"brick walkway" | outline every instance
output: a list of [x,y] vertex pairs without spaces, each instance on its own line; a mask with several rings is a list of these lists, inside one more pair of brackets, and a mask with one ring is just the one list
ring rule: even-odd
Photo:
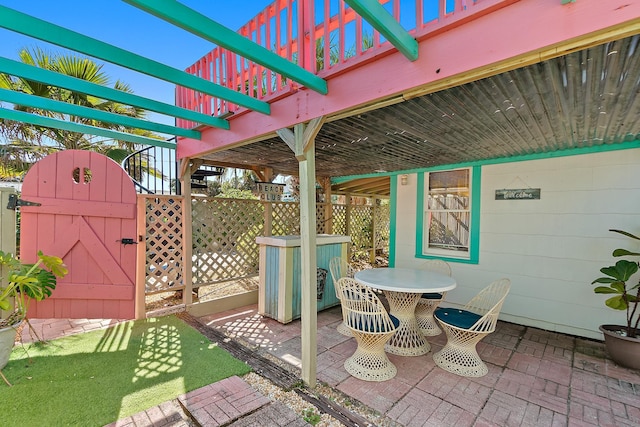
[[[370,383],[353,378],[344,369],[343,362],[356,348],[355,340],[341,335],[335,329],[341,318],[339,309],[335,308],[318,314],[318,380],[336,389],[403,426],[640,426],[640,372],[622,368],[607,359],[603,343],[499,321],[497,330],[478,345],[479,353],[489,367],[489,375],[479,378],[463,378],[447,372],[436,366],[430,354],[417,357],[388,356],[399,370],[395,379],[379,383]],[[286,325],[258,316],[255,305],[203,318],[211,327],[223,329],[228,333],[264,350],[295,366],[300,366],[300,325],[298,320]],[[444,345],[446,336],[429,337],[434,352]]]

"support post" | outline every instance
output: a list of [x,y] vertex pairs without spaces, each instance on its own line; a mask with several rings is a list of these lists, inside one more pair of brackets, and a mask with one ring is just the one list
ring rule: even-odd
[[[347,236],[351,236],[350,218],[351,214],[351,195],[346,193],[345,198],[346,207],[345,212],[345,233]],[[349,243],[348,250],[348,260],[351,260],[353,256],[353,239],[350,245]]]
[[324,229],[326,234],[333,234],[333,214],[332,203],[331,182],[329,177],[325,177],[321,179],[321,183],[323,188],[324,200],[324,222],[325,220]]
[[[271,201],[267,201],[264,205],[264,225],[263,236],[272,236],[272,218],[273,204]],[[265,182],[272,182],[273,178],[273,168],[265,168],[263,171],[263,178]]]
[[317,378],[317,283],[316,274],[317,266],[316,243],[316,211],[315,138],[324,122],[324,117],[312,119],[308,124],[295,124],[293,133],[290,129],[281,129],[276,132],[293,151],[299,163],[300,195],[300,221],[301,255],[301,323],[302,380],[310,387],[315,387]]
[[147,242],[146,235],[146,210],[147,198],[143,195],[137,195],[137,219],[138,243],[136,248],[137,252],[135,295],[135,312],[134,314],[136,319],[142,319],[146,318],[146,258],[147,254],[146,249]]
[[377,232],[376,225],[377,209],[378,211],[377,202],[377,198],[373,197],[372,200],[372,211],[371,224],[372,228],[371,239],[371,245],[372,249],[370,255],[370,262],[373,267],[375,264],[376,250]]
[[[184,283],[183,296],[183,302],[187,307],[193,303],[192,289],[193,291],[192,272],[192,219],[191,186],[191,173],[198,168],[199,164],[191,167],[185,166],[180,169],[185,172],[180,176],[180,182],[182,193],[182,233],[183,237],[182,242],[182,275]],[[189,163],[191,159],[185,158],[181,162]]]

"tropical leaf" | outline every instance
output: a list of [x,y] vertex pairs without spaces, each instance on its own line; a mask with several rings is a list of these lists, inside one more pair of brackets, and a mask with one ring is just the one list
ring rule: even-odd
[[613,309],[620,310],[625,310],[627,307],[627,303],[621,295],[617,295],[606,300],[605,303],[607,306]]
[[[140,148],[129,142],[108,139],[91,135],[0,119],[0,134],[8,141],[12,141],[10,149],[5,147],[0,158],[0,173],[6,176],[19,176],[34,163],[46,155],[57,150],[68,149],[89,150],[105,154],[114,149],[123,149],[133,153]],[[140,108],[102,99],[82,93],[0,73],[0,87],[99,110],[144,119],[147,112]],[[109,86],[111,79],[103,70],[103,66],[89,58],[71,54],[52,53],[39,48],[25,48],[18,53],[19,59],[25,64],[52,71],[103,86]],[[15,108],[37,115],[136,134],[141,134],[140,130],[123,127],[117,124],[98,121],[76,116],[70,116],[52,111],[14,106]],[[127,83],[117,80],[113,87],[118,90],[129,93],[134,93]],[[146,136],[163,139],[152,132],[144,131]]]
[[625,249],[617,249],[613,251],[613,255],[614,257],[627,256],[640,256],[640,253],[636,252],[632,252]]
[[56,256],[52,256],[44,255],[40,250],[37,255],[44,265],[56,276],[60,277],[64,277],[68,272],[68,270],[62,259]]
[[636,240],[640,240],[640,237],[625,231],[617,229],[610,229],[609,231],[615,232],[631,238]]
[[610,294],[619,293],[617,290],[610,287],[603,286],[599,286],[593,289],[595,293],[604,294]]

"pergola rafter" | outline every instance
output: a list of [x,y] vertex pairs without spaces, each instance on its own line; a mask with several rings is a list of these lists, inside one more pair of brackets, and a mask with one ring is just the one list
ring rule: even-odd
[[16,61],[0,57],[0,72],[41,83],[79,92],[97,97],[102,99],[109,100],[170,116],[182,118],[222,129],[229,129],[229,122],[223,119],[150,99],[97,84],[81,79],[69,76]]
[[175,149],[177,144],[161,140],[155,139],[117,131],[94,126],[86,125],[27,113],[22,111],[0,108],[0,118],[10,120],[46,127],[93,135],[145,145]]
[[388,13],[380,3],[376,0],[343,0],[370,24],[405,56],[412,61],[418,60],[418,43],[395,19],[392,15]]
[[196,76],[109,44],[78,33],[59,26],[0,5],[0,27],[4,28],[97,58],[145,74],[222,99],[265,114],[270,114],[270,108],[269,104],[239,92],[232,90]]
[[93,108],[74,104],[19,92],[0,88],[0,100],[23,106],[51,111],[120,125],[127,127],[149,130],[150,131],[196,139],[200,139],[201,135],[199,131],[180,128],[163,124],[148,121],[120,114],[103,111]]

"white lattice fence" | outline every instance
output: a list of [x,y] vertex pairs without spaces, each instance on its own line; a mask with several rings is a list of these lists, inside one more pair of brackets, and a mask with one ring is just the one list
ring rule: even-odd
[[332,206],[333,217],[332,220],[333,234],[346,235],[347,233],[346,221],[347,215],[347,206],[336,204]]
[[258,274],[259,253],[255,238],[263,234],[264,220],[264,207],[262,202],[255,200],[246,200],[219,198],[199,198],[192,199],[193,239],[193,288],[205,285],[252,276]]
[[167,196],[152,195],[138,197],[144,197],[146,222],[146,270],[145,293],[150,294],[172,290],[184,289],[184,285],[181,274],[183,254],[182,245],[183,230],[182,211],[183,198],[179,196]]
[[374,248],[388,251],[390,232],[390,207],[387,203],[387,205],[376,206],[375,211],[375,215],[373,223],[375,230],[375,243]]
[[[266,201],[193,197],[192,202],[193,288],[240,279],[257,275],[259,266],[259,250],[255,238],[264,234],[264,217]],[[183,289],[182,271],[183,199],[179,196],[164,196],[151,195],[144,196],[146,223],[146,275],[145,290],[147,294]],[[352,241],[352,252],[359,252],[372,250],[373,207],[357,205],[332,205],[333,234],[350,234]],[[299,235],[299,204],[288,202],[271,202],[272,222],[272,235]],[[376,249],[388,247],[389,227],[389,206],[375,208]],[[326,233],[325,205],[317,203],[317,233]]]
[[300,234],[299,203],[285,202],[276,202],[272,204],[272,235],[278,236],[287,235],[296,235]]
[[373,207],[365,205],[351,205],[349,208],[349,235],[351,236],[352,244],[352,248],[354,252],[367,251],[372,248],[373,226],[373,220],[372,215]]

